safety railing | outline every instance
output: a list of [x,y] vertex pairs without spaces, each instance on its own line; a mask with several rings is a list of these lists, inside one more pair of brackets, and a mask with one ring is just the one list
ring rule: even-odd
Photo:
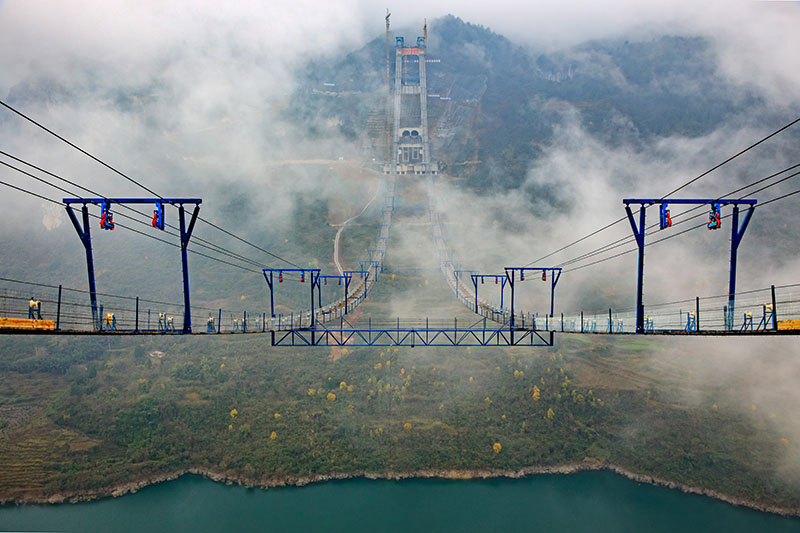
[[[683,301],[645,305],[644,332],[734,332],[800,329],[800,308],[800,284],[771,287],[737,293],[731,305],[728,294],[687,299]],[[463,305],[480,316],[499,323],[510,323],[510,309],[486,299],[476,301],[472,287],[462,282],[472,271],[466,270],[447,244],[446,229],[440,218],[430,180],[428,184],[428,207],[435,249],[439,258],[440,268],[447,282]],[[636,333],[636,309],[613,310],[604,311],[562,313],[553,316],[517,311],[514,320],[515,327],[530,327],[537,330],[594,333]]]
[[[735,295],[732,307],[728,294],[700,297],[678,301],[645,305],[644,333],[676,333],[786,331],[800,330],[800,284],[790,284],[740,292]],[[575,312],[562,314],[551,319],[547,317],[533,317],[537,328],[569,332],[600,333],[636,333],[636,314],[634,308],[620,310],[610,309],[604,312]]]

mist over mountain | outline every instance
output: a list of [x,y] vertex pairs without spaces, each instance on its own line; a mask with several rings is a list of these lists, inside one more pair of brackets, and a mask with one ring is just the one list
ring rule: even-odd
[[[798,346],[791,338],[664,338],[561,335],[549,352],[522,348],[378,350],[272,350],[261,337],[230,336],[75,339],[3,337],[3,370],[20,374],[11,388],[4,374],[1,403],[36,404],[55,442],[64,442],[62,430],[88,436],[89,449],[35,444],[66,464],[78,456],[86,468],[181,468],[191,460],[222,469],[294,466],[292,472],[334,472],[344,454],[319,455],[340,445],[370,469],[389,465],[393,447],[414,459],[395,466],[461,468],[480,463],[518,469],[532,462],[619,458],[641,472],[768,500],[773,489],[795,507],[800,490]],[[510,265],[566,266],[556,293],[555,313],[624,314],[635,304],[636,255],[621,199],[666,194],[799,116],[796,20],[770,2],[576,2],[560,5],[509,0],[490,5],[442,1],[392,14],[392,34],[413,43],[428,18],[428,104],[432,157],[443,169],[433,186],[450,247],[467,268],[495,274]],[[188,256],[195,331],[204,329],[206,312],[219,312],[227,330],[245,312],[256,316],[270,308],[262,266],[318,267],[331,275],[336,234],[345,266],[357,268],[382,219],[380,165],[386,157],[386,89],[383,9],[362,1],[223,4],[206,0],[158,3],[91,0],[68,4],[0,0],[0,98],[163,196],[203,198],[201,216],[232,233],[198,223],[188,250],[219,257]],[[0,112],[1,149],[90,189],[59,181],[58,189],[2,166],[0,181],[41,196],[7,188],[0,232],[1,277],[86,290],[85,252],[59,200],[70,195],[137,197],[151,194],[3,108]],[[427,212],[425,176],[399,176],[385,273],[355,320],[415,319],[475,320],[441,277]],[[142,297],[141,318],[182,311],[183,291],[178,236],[151,227],[149,206],[135,235],[115,205],[116,231],[102,231],[91,221],[98,300],[111,313]],[[693,232],[654,230],[648,242],[681,232],[680,238],[646,249],[645,307],[675,302],[682,321],[697,297],[715,296],[703,321],[722,316],[729,274],[730,218],[719,232],[704,229],[708,206],[702,206]],[[765,202],[796,189],[797,181],[788,180],[764,191],[739,251],[738,292],[777,287],[779,309],[787,309],[800,269],[797,195],[762,208]],[[718,198],[786,167],[800,163],[800,123],[679,192],[687,197]],[[275,304],[284,316],[307,306],[310,283],[286,279]],[[549,284],[531,280],[516,295],[517,310],[544,311]],[[7,313],[25,313],[29,294],[4,293]],[[88,320],[87,294],[66,291],[66,296]],[[606,230],[559,253],[549,253],[616,220]],[[336,281],[325,284],[323,305],[342,295]],[[622,246],[565,264],[612,241]],[[497,430],[506,435],[501,455],[490,448]],[[763,291],[751,292],[753,309],[768,302]],[[453,455],[424,463],[437,446]],[[400,398],[414,372],[410,401]],[[404,405],[390,426],[379,421]],[[488,281],[481,297],[499,296]],[[177,224],[177,213],[170,205],[166,223]],[[55,307],[52,297],[42,311],[50,319]],[[201,237],[224,249],[201,248]],[[657,207],[649,208],[648,225],[656,221]],[[24,167],[8,155],[0,163]],[[37,440],[43,426],[30,425]]]
[[[429,23],[428,55],[437,62],[428,65],[429,118],[434,158],[443,161],[451,174],[468,178],[473,186],[520,187],[531,166],[554,141],[554,129],[568,121],[567,110],[576,112],[580,126],[595,137],[611,145],[639,146],[661,136],[700,137],[754,109],[764,110],[764,100],[757,94],[720,73],[713,47],[707,38],[689,35],[661,35],[642,40],[609,39],[592,41],[551,53],[516,44],[485,27],[449,15]],[[301,72],[298,91],[287,114],[300,119],[310,135],[325,135],[319,124],[337,124],[339,131],[355,141],[369,131],[374,156],[383,157],[382,113],[385,103],[384,40],[380,37],[344,57],[311,62]],[[394,30],[392,34],[414,39],[421,28]]]
[[[432,156],[455,181],[437,192],[454,231],[450,244],[475,268],[491,272],[510,264],[524,264],[624,215],[621,198],[659,196],[724,160],[794,117],[791,93],[776,97],[756,68],[742,74],[729,68],[730,42],[687,25],[663,31],[651,29],[545,49],[533,43],[519,44],[487,28],[450,15],[428,22],[428,106]],[[310,138],[325,139],[339,133],[378,161],[385,159],[385,37],[380,35],[347,55],[331,53],[297,67],[297,87],[282,117],[293,120]],[[729,242],[696,233],[658,254],[649,267],[648,292],[656,299],[723,288],[725,273],[721,265]],[[740,254],[741,284],[767,277],[789,283],[796,271],[797,235],[785,229],[793,207],[785,202],[758,211]],[[691,197],[719,196],[796,163],[800,133],[791,129],[682,192]],[[635,262],[619,260],[570,274],[571,283],[560,292],[567,308],[628,305]],[[626,223],[585,244],[585,249],[631,235]],[[391,48],[397,35],[413,42],[423,28],[392,28]],[[794,189],[790,180],[759,196],[762,201]],[[547,259],[554,263],[580,255],[581,251],[572,249]],[[761,59],[765,68],[780,56]]]
[[[530,43],[520,45],[487,28],[450,15],[429,22],[428,106],[433,158],[442,162],[445,173],[461,180],[456,190],[443,190],[451,222],[464,230],[454,234],[453,245],[471,254],[476,267],[491,271],[513,262],[528,263],[534,250],[548,250],[621,215],[619,200],[625,195],[665,193],[666,184],[680,184],[786,121],[787,108],[759,86],[725,70],[720,43],[687,27],[684,32],[632,32],[629,37],[609,37],[547,50]],[[21,79],[8,85],[8,102],[29,111],[74,140],[165,194],[187,194],[208,198],[202,213],[295,262],[330,256],[328,241],[319,250],[307,233],[295,231],[310,213],[325,215],[327,202],[342,190],[326,168],[269,166],[275,161],[354,160],[376,168],[385,157],[385,42],[382,33],[361,45],[333,40],[336,46],[308,46],[287,57],[226,28],[192,36],[194,47],[166,46],[129,64],[73,53],[56,69],[33,65]],[[14,152],[109,195],[139,194],[135,187],[115,178],[113,183],[80,155],[40,137],[15,117],[5,112],[0,117]],[[5,241],[10,250],[33,241],[40,244],[28,257],[73,257],[58,275],[82,285],[81,251],[61,234],[69,229],[63,211],[45,206],[46,231],[21,222],[27,198],[11,211],[15,231]],[[774,270],[776,279],[791,280],[798,236],[791,232],[776,244],[770,239],[776,227],[785,227],[786,209],[781,205],[758,212],[749,234],[768,238],[750,241],[742,251],[743,271]],[[723,177],[700,181],[698,194],[719,194],[792,163],[800,134],[790,129],[761,149],[761,156],[727,166]],[[566,305],[627,302],[626,266],[613,267],[602,292],[591,279],[577,275],[574,300],[567,294]],[[709,257],[707,237],[685,246],[696,252],[692,293],[718,275],[715,257],[724,256],[726,243],[715,242]],[[233,271],[220,276],[219,266],[201,259],[192,276],[201,276],[200,287],[228,283],[247,288],[246,273]],[[109,253],[97,256],[124,266],[151,254],[114,239],[106,239]],[[40,278],[55,272],[50,261],[39,259],[26,266],[8,258],[10,273],[34,272]],[[111,266],[99,275],[114,275],[114,284],[134,290],[145,270],[130,278]],[[687,263],[682,253],[655,265],[666,273]],[[177,273],[155,244],[150,265]],[[402,27],[391,32],[413,41],[423,28]],[[669,294],[675,287],[655,287],[654,295]],[[231,250],[243,254],[249,250],[235,241]],[[47,235],[57,226],[60,236]],[[302,240],[312,249],[296,247]],[[790,183],[774,191],[790,190]]]

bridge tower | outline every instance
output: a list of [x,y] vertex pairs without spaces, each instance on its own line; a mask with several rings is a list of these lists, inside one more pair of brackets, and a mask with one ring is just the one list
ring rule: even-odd
[[403,37],[395,37],[395,64],[393,110],[393,118],[391,125],[392,146],[389,160],[384,167],[385,174],[438,174],[438,164],[431,162],[428,134],[427,105],[426,56],[427,24],[424,29],[424,36],[417,37],[416,46],[407,48]]

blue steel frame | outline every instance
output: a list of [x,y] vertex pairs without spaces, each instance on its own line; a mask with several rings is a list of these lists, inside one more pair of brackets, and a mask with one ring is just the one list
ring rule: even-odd
[[374,281],[377,281],[379,272],[382,267],[382,262],[375,260],[366,260],[360,262],[361,271],[365,271],[364,265],[370,265],[367,269],[374,269],[375,273]]
[[[626,212],[638,246],[638,265],[637,288],[636,317],[636,333],[645,333],[643,297],[644,254],[645,240],[645,215],[647,206],[655,204],[663,205],[667,204],[710,205],[717,204],[721,207],[725,205],[733,205],[732,221],[729,288],[726,323],[729,330],[732,326],[732,319],[734,312],[737,259],[738,247],[754,212],[757,200],[753,199],[667,199],[663,198],[655,199],[628,198],[623,200]],[[638,228],[629,204],[640,204]],[[744,220],[739,226],[739,205],[749,205]]]
[[[202,200],[195,198],[64,198],[63,201],[68,215],[85,248],[89,285],[89,290],[94,324],[98,324],[96,290],[88,209],[88,204],[99,205],[126,204],[155,204],[158,210],[162,211],[165,203],[179,206],[179,218],[183,280],[184,300],[184,323],[182,333],[191,333],[191,316],[187,249],[199,211]],[[191,204],[195,205],[188,228],[186,228],[184,204]],[[82,226],[76,217],[70,204],[82,204]],[[162,224],[164,219],[163,215],[159,218]]]
[[518,335],[514,338],[513,330],[509,333],[506,324],[495,327],[487,327],[487,320],[484,318],[467,327],[458,327],[455,321],[452,328],[432,328],[428,326],[428,319],[424,328],[372,328],[371,319],[368,328],[358,328],[342,318],[338,328],[311,329],[307,328],[272,331],[272,346],[404,346],[408,347],[423,346],[553,346],[553,331],[545,335],[532,328],[517,328]]
[[370,257],[371,258],[375,256],[378,256],[376,260],[377,261],[378,261],[382,264],[385,253],[385,250],[377,249],[368,249],[367,252]]
[[326,283],[327,279],[334,279],[339,281],[340,286],[343,280],[345,289],[344,296],[344,304],[345,306],[344,313],[347,314],[347,304],[349,288],[352,275],[348,272],[346,272],[341,275],[319,275],[317,279],[322,280],[321,284],[318,283],[317,299],[318,307],[322,310],[321,297],[321,285]]
[[[456,289],[455,294],[457,299],[459,295],[458,289],[459,281],[459,276],[462,274],[466,274],[470,275],[479,273],[479,271],[473,270],[455,269],[455,267],[453,271],[456,282]],[[447,260],[446,263],[453,263],[453,260]],[[476,310],[477,313],[477,307]],[[477,303],[477,298],[476,301]]]
[[[511,313],[509,323],[510,338],[512,343],[514,342],[515,318],[515,281],[521,282],[524,281],[524,274],[526,271],[541,272],[546,276],[549,271],[550,275],[551,286],[550,297],[550,322],[552,320],[554,309],[554,292],[563,269],[559,267],[505,267],[505,272],[509,282],[511,291],[511,296],[510,309]],[[517,270],[520,273],[519,280],[515,280]],[[552,341],[552,330],[551,332],[551,343]]]
[[[297,272],[301,273],[301,280],[305,277],[305,273],[310,273],[310,327],[312,331],[312,338],[315,325],[314,298],[314,289],[319,283],[320,269],[286,268],[263,268],[262,271],[270,293],[270,313],[272,318],[275,318],[274,305],[274,282],[273,273],[278,272],[280,277],[285,272]],[[275,331],[271,331],[272,342],[274,346]]]
[[474,286],[475,294],[475,312],[478,313],[478,279],[480,279],[482,284],[484,284],[485,279],[494,279],[496,284],[501,284],[500,299],[500,308],[504,308],[504,291],[505,287],[508,282],[508,278],[506,274],[471,274],[471,278]]
[[297,272],[301,273],[301,282],[304,282],[305,273],[310,273],[311,296],[310,303],[310,307],[312,315],[311,320],[312,328],[314,323],[313,313],[314,309],[314,289],[319,282],[320,269],[288,268],[263,268],[262,271],[270,293],[270,313],[272,318],[275,318],[274,305],[274,280],[273,275],[276,271],[281,277],[284,272]]
[[[352,276],[358,273],[364,281],[364,299],[368,298],[367,297],[367,286],[369,279],[369,271],[361,270],[347,270],[343,271],[344,275]],[[345,299],[347,302],[348,296],[347,288],[349,289],[349,281],[346,290]],[[345,309],[345,314],[347,314],[347,306]]]

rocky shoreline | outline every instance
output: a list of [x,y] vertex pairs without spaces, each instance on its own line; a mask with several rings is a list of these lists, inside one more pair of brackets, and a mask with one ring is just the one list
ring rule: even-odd
[[355,478],[398,480],[414,478],[473,479],[483,479],[500,477],[517,478],[540,474],[568,474],[584,471],[607,470],[637,482],[676,489],[683,492],[708,496],[735,505],[788,517],[800,517],[800,509],[782,508],[763,504],[742,498],[732,497],[712,490],[693,487],[647,475],[635,473],[619,466],[598,461],[587,460],[583,462],[554,466],[544,466],[528,467],[518,470],[497,470],[493,469],[471,470],[424,470],[412,472],[389,472],[383,473],[363,472],[306,476],[297,478],[289,477],[278,479],[272,478],[252,479],[233,471],[218,472],[203,468],[192,467],[165,474],[150,476],[138,480],[106,488],[75,493],[59,493],[48,496],[36,497],[25,497],[21,499],[0,501],[0,505],[16,504],[67,503],[85,502],[108,497],[117,497],[134,493],[147,486],[176,479],[187,474],[199,475],[216,482],[221,482],[231,485],[236,484],[249,487],[270,488],[289,486],[304,486],[312,483]]

